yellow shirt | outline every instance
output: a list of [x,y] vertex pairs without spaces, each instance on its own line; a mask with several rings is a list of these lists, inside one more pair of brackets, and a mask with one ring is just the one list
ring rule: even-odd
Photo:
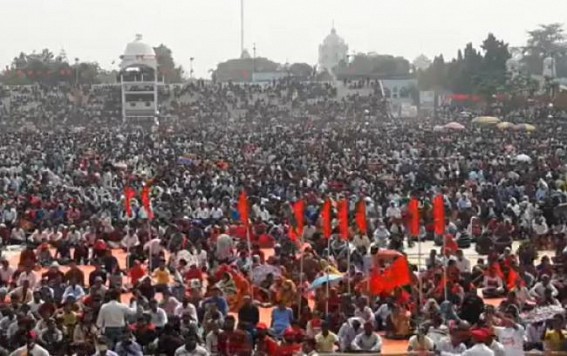
[[567,341],[567,330],[561,330],[561,334],[554,330],[548,330],[545,335],[544,339],[545,343],[549,349],[549,351],[562,351],[564,346]]
[[154,270],[153,275],[157,284],[160,285],[169,285],[170,281],[170,274],[168,270],[166,269],[162,270],[158,268],[159,269]]
[[339,340],[337,335],[331,332],[330,331],[326,337],[321,333],[317,334],[315,338],[315,341],[317,346],[317,350],[321,353],[329,353],[334,352],[334,347],[335,345]]

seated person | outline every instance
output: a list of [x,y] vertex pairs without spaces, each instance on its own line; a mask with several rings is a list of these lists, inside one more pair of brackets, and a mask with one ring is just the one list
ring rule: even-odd
[[492,267],[488,269],[487,273],[485,273],[482,285],[483,285],[482,293],[485,298],[496,298],[504,296],[505,293],[504,284],[501,276],[499,276],[495,267]]

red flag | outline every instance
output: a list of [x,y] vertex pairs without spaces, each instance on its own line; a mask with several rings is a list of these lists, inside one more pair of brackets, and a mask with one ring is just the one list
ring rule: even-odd
[[419,205],[418,200],[414,198],[412,198],[409,203],[408,207],[408,211],[410,215],[409,231],[411,236],[415,237],[419,237],[420,233],[420,226]]
[[356,217],[355,218],[357,225],[359,229],[363,234],[367,235],[368,231],[367,227],[366,212],[366,202],[362,199],[357,205]]
[[301,238],[303,236],[304,224],[304,218],[305,214],[304,209],[304,201],[302,200],[298,200],[293,206],[295,220],[296,230],[297,236]]
[[238,209],[240,216],[241,221],[248,229],[249,225],[248,201],[247,195],[245,191],[241,191],[243,192],[240,195],[238,205]]
[[452,234],[445,234],[444,238],[445,240],[445,244],[444,253],[447,254],[455,254],[458,249],[458,245],[455,240]]
[[327,199],[324,204],[321,213],[323,236],[327,239],[329,239],[331,235],[332,231],[331,222],[331,203],[329,199]]
[[411,272],[409,264],[405,257],[398,257],[392,264],[384,273],[384,279],[386,280],[386,284],[388,288],[388,292],[392,291],[399,287],[403,287],[407,285],[411,284]]
[[132,217],[132,210],[131,203],[132,199],[136,196],[136,193],[134,189],[128,186],[124,189],[125,200],[124,202],[125,206],[125,210],[127,214],[128,217]]
[[150,186],[146,185],[142,190],[141,197],[142,203],[147,213],[150,220],[152,220],[154,217],[153,211],[151,205],[150,190]]
[[380,272],[378,268],[374,268],[376,269],[373,269],[370,275],[368,283],[369,291],[368,291],[371,296],[377,296],[381,295],[384,290],[385,282],[383,275]]
[[339,223],[339,227],[341,238],[346,241],[348,241],[349,235],[349,228],[348,215],[349,209],[347,200],[343,200],[339,202],[338,213]]
[[435,235],[444,235],[445,231],[445,213],[444,198],[442,194],[438,194],[434,199],[433,206],[434,225]]

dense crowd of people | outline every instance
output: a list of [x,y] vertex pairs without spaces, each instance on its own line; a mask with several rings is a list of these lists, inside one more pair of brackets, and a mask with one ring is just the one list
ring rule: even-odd
[[[567,351],[564,307],[567,302],[565,275],[566,132],[564,122],[546,117],[538,118],[536,131],[506,130],[471,124],[469,118],[390,119],[380,96],[340,95],[332,84],[283,82],[262,86],[195,83],[162,90],[159,126],[154,130],[123,124],[120,118],[120,96],[118,87],[51,88],[31,87],[10,88],[8,106],[1,116],[0,147],[0,237],[4,248],[0,271],[0,345],[5,355],[224,355],[312,355],[334,352],[382,353],[388,340],[407,340],[407,351],[465,355],[521,355],[526,350]],[[412,282],[375,293],[372,276],[386,272],[400,259],[410,261]],[[446,234],[434,234],[433,199],[443,195]],[[409,200],[419,200],[419,237],[409,236]],[[351,224],[346,239],[339,222],[338,202],[347,200]],[[329,240],[321,225],[321,208],[331,201],[333,225]],[[293,206],[303,200],[305,225],[298,237]],[[433,126],[457,120],[467,127],[463,131],[435,132]],[[247,193],[250,221],[243,221],[239,196]],[[364,204],[366,232],[354,217],[360,205]],[[415,253],[415,243],[435,247],[422,258]],[[21,130],[23,124],[33,123],[33,128]],[[479,254],[477,262],[466,257]]]

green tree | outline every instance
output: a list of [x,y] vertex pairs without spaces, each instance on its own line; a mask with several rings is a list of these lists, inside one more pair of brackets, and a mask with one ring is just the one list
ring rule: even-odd
[[527,70],[531,74],[541,74],[543,67],[543,61],[546,57],[551,56],[555,57],[558,63],[558,67],[567,67],[565,57],[567,50],[566,38],[562,24],[558,23],[542,24],[537,28],[528,32],[527,45],[523,48],[524,56],[522,60]]
[[173,58],[172,51],[168,47],[161,43],[158,47],[154,47],[156,58],[158,65],[158,72],[161,78],[163,76],[165,82],[169,83],[182,82],[183,70],[180,66],[176,66]]
[[353,56],[351,61],[345,66],[339,65],[336,69],[336,73],[339,77],[344,75],[348,76],[369,77],[375,76],[382,77],[392,77],[408,75],[411,67],[409,61],[402,57],[397,57],[390,55],[381,55],[374,53],[365,54],[360,53]]
[[302,78],[308,78],[312,76],[313,72],[313,67],[306,63],[292,63],[289,68],[289,72],[294,76]]

